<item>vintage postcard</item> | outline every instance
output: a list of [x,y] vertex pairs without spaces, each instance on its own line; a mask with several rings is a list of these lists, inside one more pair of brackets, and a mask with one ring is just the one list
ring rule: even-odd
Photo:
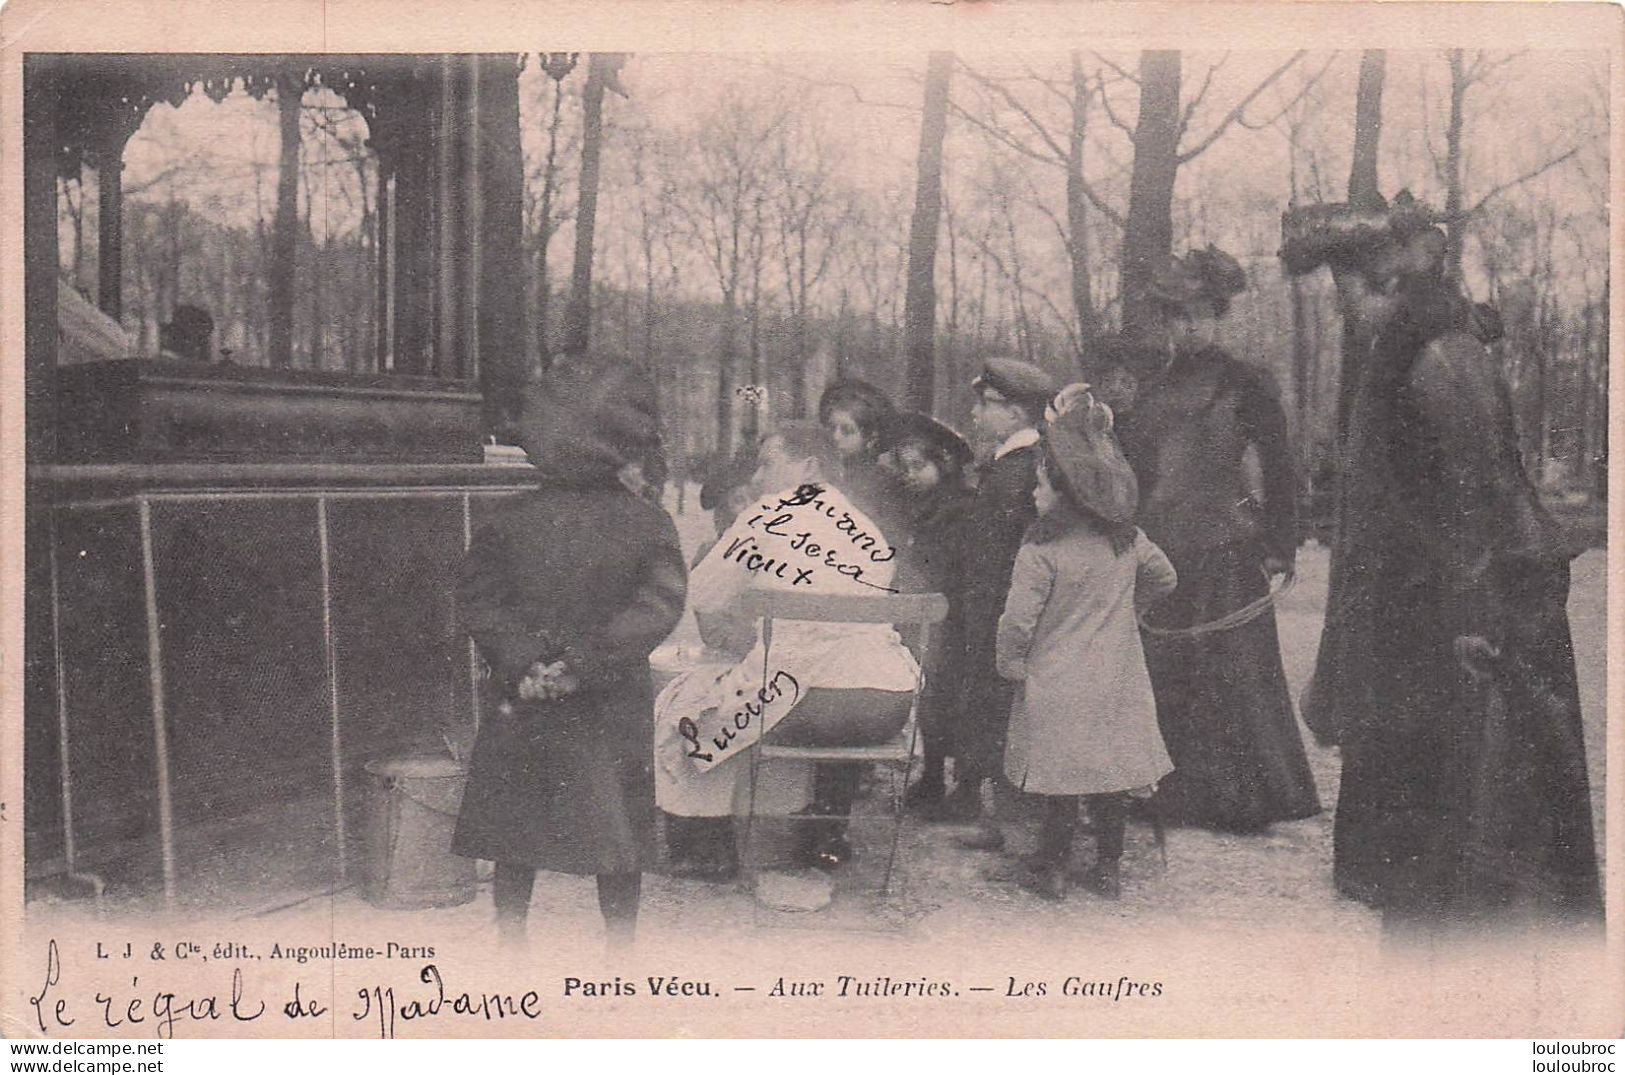
[[4,662],[0,746],[0,1033],[11,1038],[1609,1036],[1625,1021],[1617,604],[1607,557],[1621,12],[1609,4],[447,3],[16,0],[2,11]]

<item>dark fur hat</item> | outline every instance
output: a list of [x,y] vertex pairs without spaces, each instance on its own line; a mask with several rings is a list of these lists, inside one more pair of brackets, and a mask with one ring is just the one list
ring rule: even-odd
[[1380,200],[1370,205],[1336,203],[1301,206],[1290,209],[1282,216],[1282,245],[1278,254],[1288,275],[1303,275],[1324,264],[1336,268],[1358,268],[1395,243],[1405,242],[1429,231],[1443,238],[1437,226],[1451,219],[1419,202],[1407,191],[1401,191],[1390,205]]
[[626,358],[593,352],[561,356],[541,378],[524,387],[519,425],[520,440],[531,462],[551,480],[569,483],[593,483],[613,476],[620,467],[633,462],[646,463],[660,447],[656,395],[653,381],[641,367]]

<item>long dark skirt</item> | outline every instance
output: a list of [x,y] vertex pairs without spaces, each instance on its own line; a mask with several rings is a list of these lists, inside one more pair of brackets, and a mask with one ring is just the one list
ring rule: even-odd
[[1434,593],[1415,603],[1396,599],[1370,670],[1371,712],[1344,729],[1342,782],[1334,833],[1335,878],[1341,892],[1388,911],[1466,922],[1520,915],[1600,920],[1602,910],[1577,680],[1565,606],[1569,584],[1566,567],[1550,571],[1530,570],[1507,586],[1516,623],[1493,676],[1477,682],[1460,670],[1451,651],[1451,625],[1435,620],[1445,600]]
[[[1241,627],[1192,637],[1143,635],[1163,739],[1176,770],[1161,782],[1155,807],[1170,821],[1236,831],[1252,831],[1277,821],[1307,818],[1321,809],[1282,665],[1274,615],[1272,610]],[[1268,587],[1256,546],[1228,545],[1184,557],[1170,556],[1179,575],[1178,590],[1151,612],[1150,621],[1159,627],[1178,628],[1213,621],[1266,594]]]

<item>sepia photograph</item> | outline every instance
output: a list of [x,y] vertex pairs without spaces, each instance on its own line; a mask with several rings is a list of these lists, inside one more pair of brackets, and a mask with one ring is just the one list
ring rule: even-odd
[[1607,5],[851,5],[503,5],[481,16],[360,4],[131,5],[101,28],[73,1],[5,10],[5,710],[0,715],[0,1029],[6,1037],[1613,1037],[1625,1023],[1614,777],[1608,539],[1613,168],[1621,14]]

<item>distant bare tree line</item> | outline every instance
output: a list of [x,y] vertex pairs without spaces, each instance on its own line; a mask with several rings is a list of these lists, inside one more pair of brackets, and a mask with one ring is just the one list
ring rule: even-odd
[[[1091,341],[1106,330],[1150,328],[1144,282],[1167,253],[1214,241],[1240,256],[1253,281],[1223,330],[1238,354],[1277,371],[1307,463],[1325,453],[1361,342],[1344,338],[1326,280],[1286,281],[1272,262],[1279,211],[1296,202],[1390,195],[1402,184],[1461,218],[1449,230],[1451,272],[1501,312],[1508,334],[1500,350],[1538,468],[1561,462],[1579,483],[1593,483],[1606,450],[1608,130],[1606,69],[1585,69],[1536,137],[1512,136],[1491,118],[1539,54],[1451,50],[1440,53],[1296,53],[1262,61],[1156,51],[1125,58],[1075,50],[1042,62],[935,56],[921,63],[911,90],[883,103],[827,77],[752,70],[746,78],[712,77],[677,121],[666,115],[644,61],[632,56],[604,94],[605,59],[556,53],[530,57],[521,85],[526,160],[524,228],[532,365],[588,338],[649,364],[660,380],[671,438],[683,455],[725,449],[755,435],[766,414],[805,413],[829,378],[845,372],[869,377],[910,403],[961,421],[973,359],[995,348],[1024,356],[1069,377],[1088,374]],[[150,351],[158,323],[182,300],[207,306],[238,362],[365,370],[376,362],[380,236],[364,125],[317,89],[267,126],[300,144],[292,199],[274,153],[228,177],[254,194],[252,224],[211,208],[225,169],[177,133],[153,177],[126,184],[126,321]],[[849,114],[886,107],[909,122],[909,152],[854,165],[841,129]],[[67,182],[62,193],[64,271],[78,282],[96,278],[84,237],[96,200]],[[1217,163],[1214,147],[1247,139],[1283,163],[1279,175]],[[578,227],[582,207],[597,204],[593,229]]]

